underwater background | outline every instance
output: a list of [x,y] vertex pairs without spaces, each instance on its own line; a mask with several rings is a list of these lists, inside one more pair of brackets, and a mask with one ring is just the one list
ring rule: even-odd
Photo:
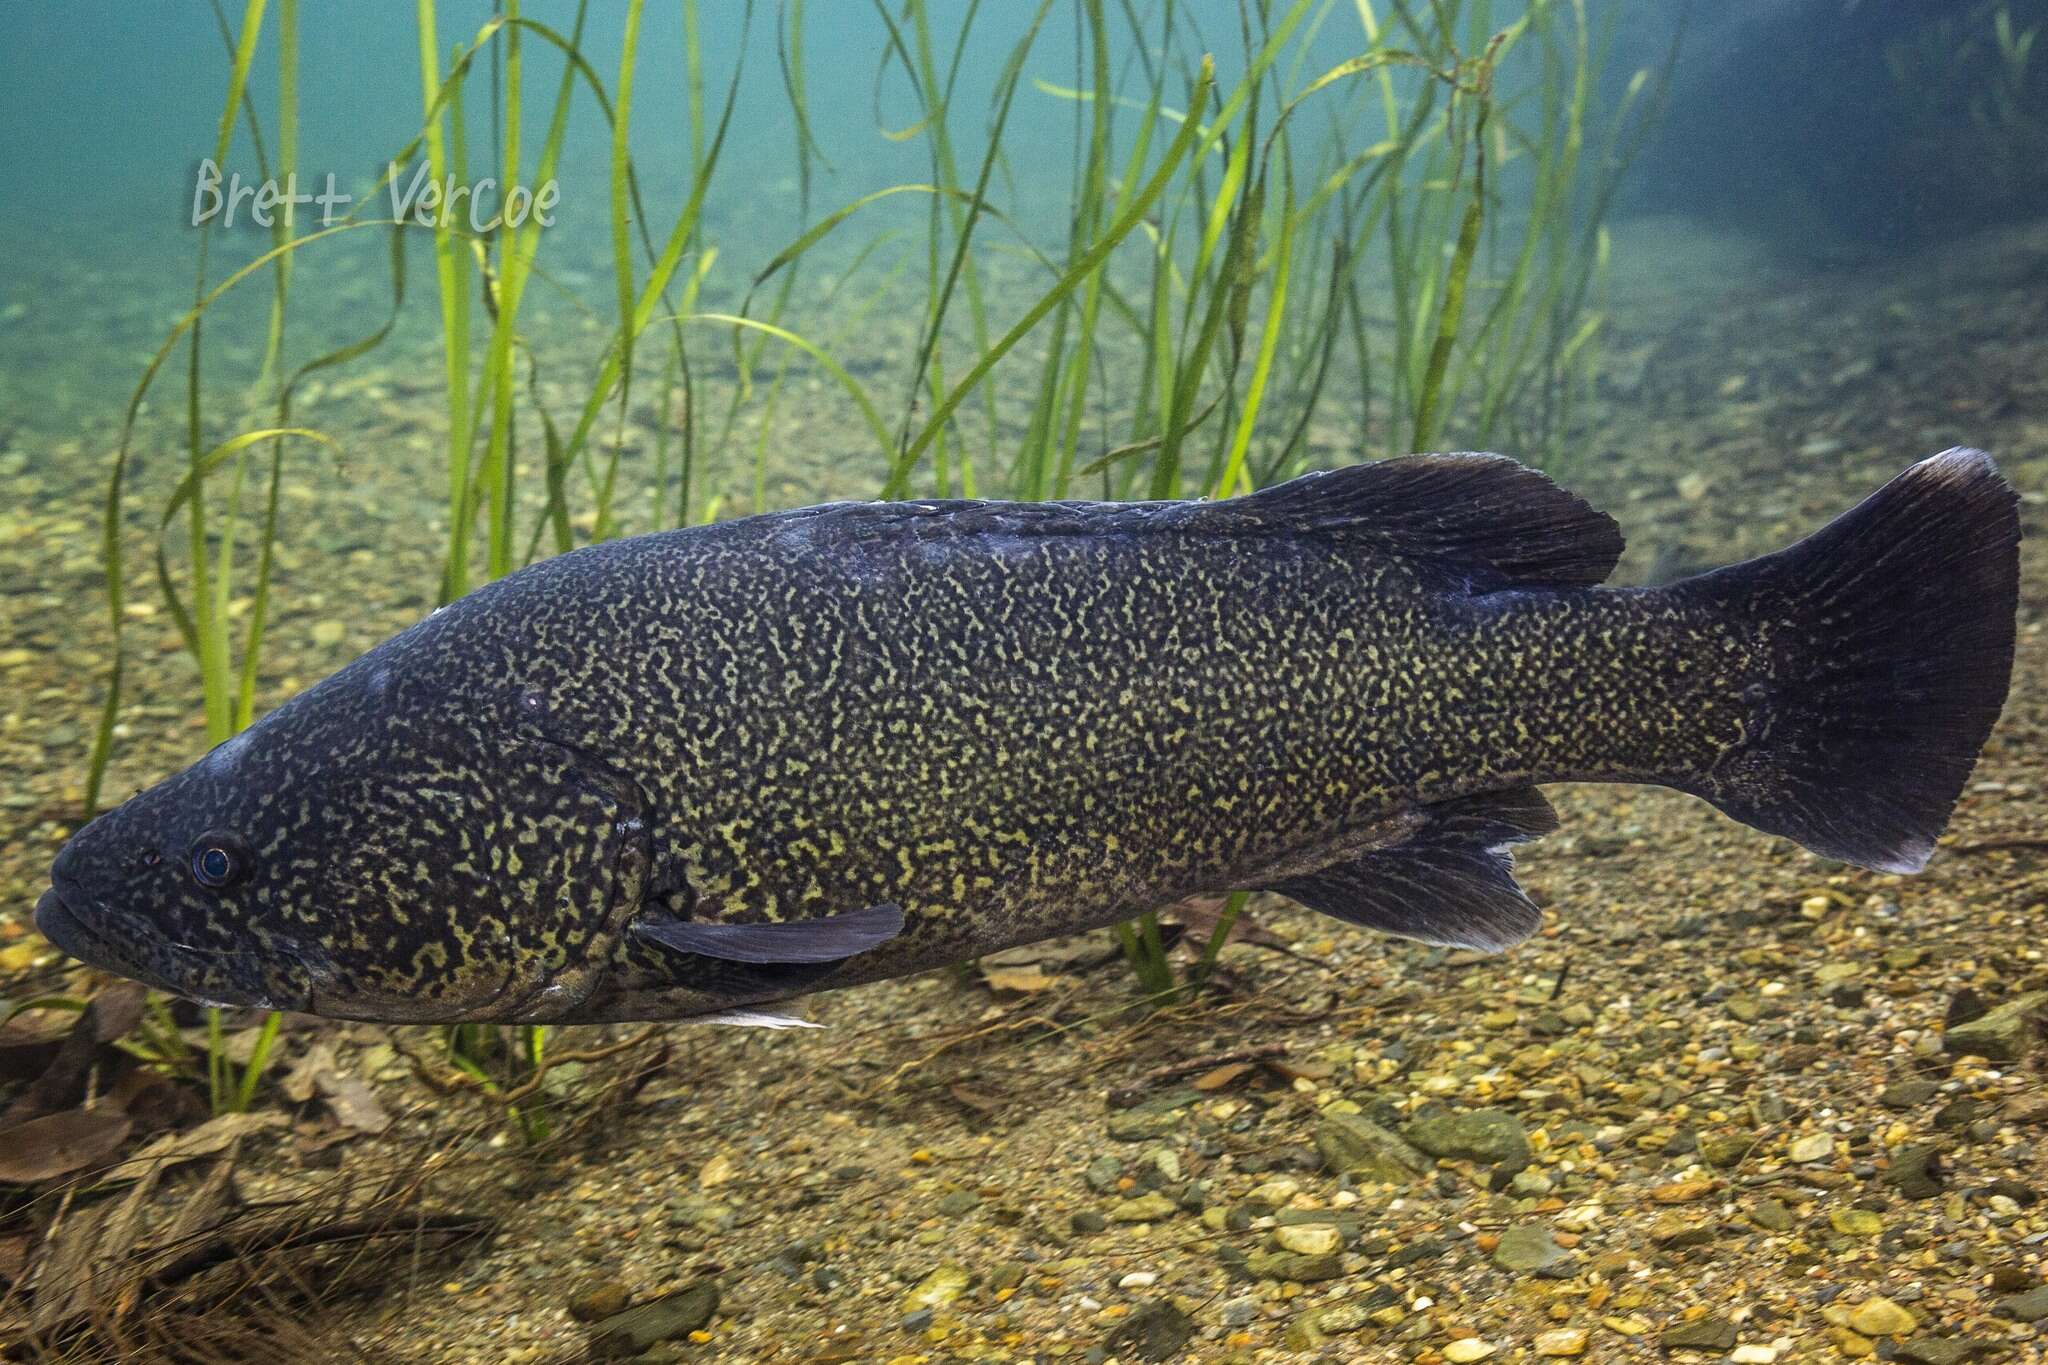
[[[1927,453],[1964,443],[1994,454],[2039,535],[2048,478],[2048,3],[1847,0],[933,0],[84,5],[17,0],[0,62],[0,1186],[0,1350],[21,1359],[954,1361],[1704,1359],[2032,1360],[2048,1352],[2048,1061],[2046,576],[2027,545],[2012,699],[1928,873],[1908,879],[1828,864],[1665,791],[1579,787],[1555,793],[1567,828],[1520,859],[1546,929],[1497,959],[1348,933],[1271,896],[1177,906],[1124,928],[808,1002],[823,1032],[766,1036],[697,1028],[390,1028],[197,1007],[85,972],[33,932],[51,855],[88,815],[161,778],[440,603],[540,556],[615,536],[846,497],[1228,497],[1302,472],[1423,449],[1495,449],[1541,467],[1623,525],[1623,582],[1652,583],[1789,544]],[[552,224],[393,220],[401,196],[438,181],[554,186]],[[206,198],[211,179],[327,185],[349,198],[269,226]]]

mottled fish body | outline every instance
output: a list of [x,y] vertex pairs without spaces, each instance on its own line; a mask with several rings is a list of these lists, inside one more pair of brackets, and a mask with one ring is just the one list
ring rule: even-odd
[[1499,950],[1533,933],[1541,917],[1513,882],[1505,849],[1556,824],[1536,786],[1563,780],[1661,783],[1835,858],[1900,872],[1923,866],[2004,699],[2011,666],[2017,582],[2015,499],[1983,454],[1954,450],[1917,465],[1836,523],[1786,551],[1657,589],[1601,588],[1622,548],[1615,523],[1531,470],[1494,456],[1420,456],[1309,476],[1238,500],[1136,504],[895,503],[831,505],[601,544],[535,565],[435,613],[75,836],[37,913],[45,934],[83,959],[197,997],[372,1019],[589,1020],[704,1016],[919,970],[1105,923],[1197,893],[1266,888],[1353,923],[1430,942]]

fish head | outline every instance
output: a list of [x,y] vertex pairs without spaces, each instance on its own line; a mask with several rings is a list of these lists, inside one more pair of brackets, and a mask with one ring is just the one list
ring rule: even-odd
[[35,916],[42,934],[82,961],[203,1002],[284,1009],[377,1022],[551,1019],[568,1013],[595,989],[639,895],[648,855],[642,805],[630,779],[534,724],[534,693],[496,678],[482,690],[447,686],[428,668],[413,677],[378,660],[388,645],[290,701],[189,767],[87,824],[61,850]]

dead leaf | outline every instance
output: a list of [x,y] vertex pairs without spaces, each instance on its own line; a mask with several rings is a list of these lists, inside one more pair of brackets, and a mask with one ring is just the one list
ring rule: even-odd
[[[1195,896],[1160,911],[1161,923],[1180,926],[1196,951],[1205,951],[1227,905],[1227,897]],[[1248,943],[1297,956],[1288,941],[1254,923],[1247,911],[1236,918],[1226,938],[1227,943]]]
[[109,1057],[107,1046],[130,1031],[140,1019],[146,992],[138,984],[124,983],[101,991],[78,1016],[54,1056],[34,1083],[21,1092],[0,1116],[0,1128],[7,1128],[38,1116],[70,1111],[85,1102],[94,1076]]
[[960,1104],[983,1115],[992,1115],[1004,1109],[1004,1102],[1000,1097],[974,1090],[963,1084],[956,1083],[948,1087],[949,1095]]
[[1191,1083],[1195,1089],[1206,1092],[1221,1090],[1254,1070],[1254,1063],[1239,1062],[1219,1066],[1195,1078]]
[[66,1034],[77,1020],[74,1014],[52,1010],[27,1011],[0,1026],[0,1081],[27,1081],[41,1075],[58,1053]]
[[1058,982],[1059,977],[1046,975],[1036,963],[1027,966],[1013,968],[984,966],[982,970],[985,982],[994,990],[1017,993],[1038,993],[1050,988]]
[[91,1022],[93,1040],[102,1044],[112,1043],[125,1036],[139,1024],[146,1002],[146,988],[136,983],[124,981],[102,990],[89,1003],[84,1013],[85,1019]]
[[1106,932],[1097,931],[1088,934],[1069,936],[1023,945],[986,955],[979,960],[984,968],[1016,968],[1036,965],[1049,974],[1080,973],[1117,959],[1122,951]]
[[389,1128],[392,1121],[368,1085],[352,1073],[324,1071],[315,1076],[316,1083],[338,1120],[350,1129],[371,1134],[380,1134]]
[[32,1241],[31,1234],[22,1232],[0,1238],[0,1286],[10,1286],[18,1280],[27,1265]]
[[166,1134],[145,1146],[105,1174],[107,1180],[135,1179],[182,1162],[219,1154],[250,1133],[286,1125],[286,1115],[273,1111],[260,1112],[223,1114],[187,1132]]
[[338,1063],[330,1045],[324,1041],[314,1043],[294,1065],[282,1080],[280,1088],[289,1100],[296,1104],[305,1104],[313,1098],[318,1088],[317,1078],[320,1073],[338,1071]]
[[96,1166],[114,1153],[132,1130],[133,1121],[115,1109],[104,1106],[90,1110],[70,1110],[34,1119],[7,1130],[4,1143],[0,1145],[0,1183],[30,1184]]

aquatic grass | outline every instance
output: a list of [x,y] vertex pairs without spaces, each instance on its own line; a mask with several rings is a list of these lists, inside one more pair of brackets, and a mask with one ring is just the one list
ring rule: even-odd
[[[1640,74],[1618,111],[1594,111],[1607,37],[1577,0],[1495,5],[1489,0],[1243,0],[1234,10],[1239,75],[1220,90],[1192,6],[1076,0],[1072,85],[1054,84],[1032,68],[1049,7],[966,6],[941,25],[922,0],[876,1],[882,32],[874,92],[879,137],[922,142],[928,178],[866,193],[812,221],[812,170],[827,154],[809,109],[802,0],[779,0],[775,49],[792,126],[801,232],[754,275],[737,309],[699,306],[721,255],[704,226],[745,73],[735,59],[721,106],[713,102],[694,0],[681,4],[689,182],[666,237],[656,241],[630,152],[644,4],[628,0],[617,53],[586,53],[585,2],[562,33],[506,3],[463,42],[443,44],[434,0],[416,0],[422,125],[396,164],[422,157],[436,182],[467,181],[480,101],[464,94],[479,69],[490,74],[489,160],[505,185],[543,183],[562,167],[572,109],[587,92],[609,142],[606,335],[573,401],[551,411],[543,379],[561,368],[527,327],[531,284],[550,280],[538,225],[503,223],[479,238],[441,219],[430,231],[446,435],[446,528],[437,599],[584,540],[714,518],[746,482],[754,511],[768,506],[774,431],[794,375],[811,368],[831,381],[872,443],[883,497],[997,491],[1020,497],[1237,495],[1329,458],[1327,424],[1346,459],[1511,435],[1528,455],[1559,461],[1600,352],[1606,214],[1662,83]],[[209,735],[220,739],[252,718],[288,448],[332,443],[291,416],[292,391],[312,369],[347,363],[384,343],[405,302],[406,224],[390,224],[392,314],[359,340],[286,374],[285,304],[297,251],[375,222],[351,219],[340,229],[276,236],[256,261],[209,287],[204,229],[194,300],[130,400],[109,486],[104,539],[114,655],[87,788],[96,806],[117,714],[122,666],[121,510],[136,412],[171,347],[187,343],[187,480],[169,499],[185,535],[182,589],[160,539],[157,581],[199,666]],[[227,441],[202,442],[200,322],[219,295],[267,266],[274,294],[263,370],[276,387],[272,419]],[[1073,105],[1072,198],[1058,245],[1041,245],[1006,205],[1017,102],[1043,97]],[[865,385],[844,339],[907,279],[922,286],[906,367]],[[247,82],[266,5],[250,0],[232,37],[228,91],[216,145],[224,162],[239,108],[263,159]],[[885,225],[840,253],[823,290],[801,272],[826,241],[904,196],[922,196],[921,233]],[[999,51],[996,24],[1015,24],[977,143],[956,97],[970,54]],[[296,162],[296,6],[279,0],[279,168]],[[735,371],[722,416],[704,418],[690,338],[722,328]],[[1155,921],[1119,931],[1148,990],[1176,989]],[[541,50],[563,59],[536,153],[524,75]],[[989,267],[1001,253],[1043,274],[1013,317]],[[633,398],[654,382],[653,460],[621,464],[636,431]],[[884,127],[880,101],[899,73],[913,99],[911,123]],[[1310,48],[1355,19],[1357,51],[1332,67]],[[231,638],[235,583],[256,560],[250,628]],[[1004,457],[998,383],[1019,397],[1024,431]],[[256,529],[236,524],[246,498],[257,498],[258,454],[269,458]],[[996,371],[1028,338],[1043,351],[1026,363]],[[1208,977],[1226,924],[1190,973]],[[524,1034],[502,1045],[536,1055],[545,1040]],[[539,488],[520,486],[538,453]]]
[[[553,1131],[551,1099],[544,1086],[532,1087],[526,1083],[546,1075],[546,1051],[551,1029],[544,1025],[527,1025],[509,1029],[487,1024],[465,1023],[445,1026],[442,1034],[445,1053],[452,1066],[472,1080],[486,1094],[501,1102],[516,1131],[529,1147],[544,1143]],[[521,1100],[507,1100],[508,1093],[529,1091]]]

